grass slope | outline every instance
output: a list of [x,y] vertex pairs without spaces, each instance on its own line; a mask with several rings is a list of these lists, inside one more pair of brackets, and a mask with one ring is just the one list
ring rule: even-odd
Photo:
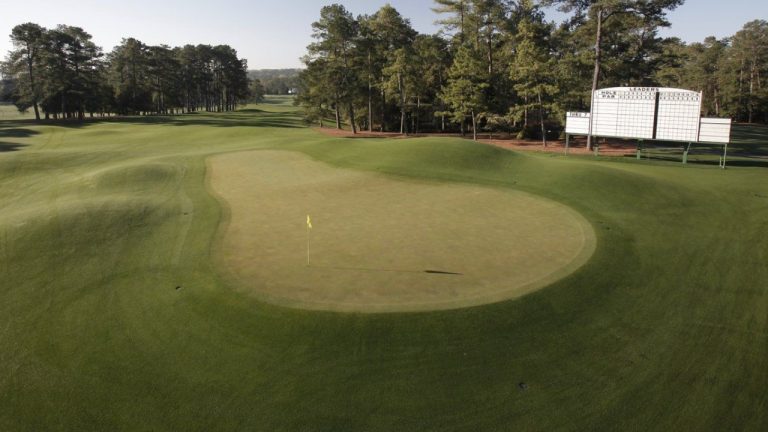
[[[513,153],[456,139],[372,140],[331,139],[304,128],[282,100],[236,113],[63,125],[0,121],[0,343],[0,430],[522,430],[765,430],[768,426],[768,203],[765,168],[741,168],[722,171],[711,167],[601,161]],[[212,266],[211,251],[222,210],[205,185],[205,158],[212,154],[258,148],[294,150],[335,165],[414,178],[465,182],[517,189],[560,201],[583,213],[598,231],[598,248],[590,263],[566,279],[518,300],[455,311],[409,314],[359,315],[291,310],[260,303],[225,285]]]

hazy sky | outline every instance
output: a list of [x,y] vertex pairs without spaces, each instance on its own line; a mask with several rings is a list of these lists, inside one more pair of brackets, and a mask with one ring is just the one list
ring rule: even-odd
[[[188,43],[229,44],[237,50],[240,56],[248,59],[250,69],[300,67],[300,58],[311,39],[311,23],[318,18],[320,8],[334,0],[223,0],[211,1],[177,0],[131,0],[118,2],[110,0],[87,0],[67,1],[37,0],[29,3],[16,0],[0,0],[0,52],[3,58],[11,46],[8,36],[12,27],[20,23],[32,21],[46,27],[53,27],[58,24],[80,26],[93,35],[94,41],[108,53],[124,37],[134,37],[148,44],[165,44],[176,46]],[[664,31],[663,36],[677,36],[688,42],[702,41],[706,36],[726,37],[736,33],[746,22],[756,19],[768,19],[768,0],[687,0],[685,4],[670,14],[672,28]],[[431,11],[433,0],[389,0],[391,4],[410,20],[415,28],[422,33],[433,33],[438,29],[433,23],[437,16]],[[387,0],[337,0],[355,15],[374,13]],[[560,18],[555,13],[550,19]]]

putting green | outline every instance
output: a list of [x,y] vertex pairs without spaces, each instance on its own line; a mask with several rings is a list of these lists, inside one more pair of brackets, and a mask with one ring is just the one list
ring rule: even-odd
[[[308,309],[359,312],[418,311],[459,308],[515,298],[547,285],[571,273],[587,261],[595,249],[595,233],[583,217],[565,205],[522,192],[458,184],[414,181],[332,167],[296,153],[276,151],[253,151],[218,155],[208,160],[209,185],[229,210],[217,251],[217,259],[224,272],[238,286],[264,300],[281,305]],[[312,215],[311,264],[307,265],[306,214]]]

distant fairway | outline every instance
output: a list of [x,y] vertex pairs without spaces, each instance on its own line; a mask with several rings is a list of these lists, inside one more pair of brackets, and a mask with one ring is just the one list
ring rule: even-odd
[[[283,152],[256,151],[245,153],[231,153],[210,159],[212,189],[226,201],[231,216],[220,251],[227,269],[249,291],[269,301],[304,308],[362,312],[431,310],[463,307],[518,297],[563,277],[585,263],[594,250],[594,232],[585,219],[564,205],[520,192],[452,184],[416,182],[335,168],[313,161],[304,156]],[[307,266],[305,224],[305,214],[314,215],[312,266]]]
[[[724,171],[708,165],[516,153],[455,138],[383,139],[334,139],[305,127],[286,97],[233,113],[118,119],[103,122],[36,124],[27,120],[0,121],[0,431],[202,431],[225,430],[282,431],[586,431],[768,430],[768,170],[759,158]],[[268,287],[269,269],[259,265],[252,287],[231,278],[220,254],[228,210],[207,183],[211,162],[243,157],[242,182],[260,181],[307,187],[308,205],[285,217],[286,243],[272,244],[304,259],[304,217],[313,214],[316,264],[331,265],[327,258],[373,269],[456,270],[465,275],[412,274],[429,281],[473,278],[483,264],[469,231],[459,236],[472,248],[463,261],[442,261],[416,240],[445,241],[445,232],[491,221],[478,235],[494,237],[494,247],[482,251],[498,280],[516,277],[506,265],[512,219],[529,217],[524,209],[489,198],[473,209],[471,191],[509,197],[535,197],[581,214],[595,233],[596,248],[586,264],[552,283],[511,300],[451,310],[399,313],[346,313],[289,308],[263,301],[248,290]],[[380,262],[359,250],[336,247],[334,239],[384,245],[399,238],[375,238],[377,228],[392,236],[398,218],[409,246],[423,248],[406,261]],[[365,188],[349,189],[354,196],[341,208],[331,205],[347,196],[339,179],[375,179],[399,192],[363,201]],[[446,219],[442,226],[425,219],[406,224],[400,202],[414,209],[444,188],[447,192],[431,206]],[[742,128],[737,149],[765,155],[768,144],[765,128]],[[340,271],[329,274],[356,283],[412,276],[387,272]],[[254,159],[259,151],[291,158],[302,170],[285,171],[277,162],[260,166]],[[326,199],[322,182],[304,182],[299,176],[331,174],[333,194]],[[391,216],[345,221],[368,213],[350,205],[359,200],[368,209],[386,209]],[[265,255],[269,251],[256,243],[249,253]],[[258,168],[272,175],[253,180]],[[468,212],[464,221],[449,207]],[[377,253],[399,260],[382,246]],[[257,225],[257,235],[273,235]]]
[[0,121],[13,120],[34,119],[34,113],[31,109],[24,113],[20,113],[16,107],[12,105],[8,104],[0,104]]

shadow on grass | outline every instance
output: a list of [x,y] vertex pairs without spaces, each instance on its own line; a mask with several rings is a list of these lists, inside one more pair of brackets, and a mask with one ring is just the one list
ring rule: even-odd
[[261,101],[257,104],[266,105],[273,105],[292,106],[294,98],[290,96],[279,96],[277,97],[268,97]]
[[[346,139],[362,139],[381,140],[389,139],[392,137],[382,136],[376,136],[355,135],[351,136],[343,136],[339,138]],[[409,136],[409,138],[413,138],[413,136]]]
[[[45,120],[41,121],[29,120],[21,120],[9,121],[0,123],[9,128],[17,128],[35,125],[49,125],[77,129],[93,124],[109,123],[147,125],[192,126],[229,127],[278,128],[302,128],[306,127],[298,116],[290,112],[284,113],[269,112],[256,109],[247,109],[228,113],[193,113],[163,116],[88,117],[81,121],[73,119],[59,120]],[[0,137],[4,136],[0,131]]]
[[[768,168],[768,126],[751,124],[734,124],[732,128],[731,142],[727,146],[727,166],[734,167],[755,167]],[[677,142],[651,141],[646,143],[642,155],[642,159],[658,161],[682,163],[684,144]],[[722,144],[694,143],[690,149],[688,164],[695,165],[701,165],[718,166],[724,149]],[[627,158],[634,158],[634,155],[628,155]]]
[[5,138],[28,138],[32,136],[40,133],[40,132],[26,128],[22,128],[18,127],[17,120],[12,122],[0,122],[0,139]]
[[376,268],[350,267],[331,266],[315,265],[314,264],[309,266],[310,267],[323,269],[347,271],[376,272],[401,273],[409,273],[441,275],[458,276],[463,276],[462,273],[438,270],[414,270],[398,269]]
[[[729,153],[726,165],[728,167],[751,167],[768,168],[768,158],[758,157],[750,155],[745,156]],[[708,152],[710,153],[699,153],[693,156],[689,156],[687,163],[688,165],[711,166],[716,167],[720,165],[719,157],[723,153]],[[661,154],[643,155],[642,159],[646,160],[662,162],[677,163],[682,165],[682,151],[678,154],[673,154],[665,155]],[[698,156],[702,156],[709,157],[709,159],[697,159]],[[631,160],[636,157],[629,155],[624,157]]]
[[732,142],[739,142],[768,145],[768,125],[748,124],[738,123],[740,124],[734,124],[732,128]]
[[[94,121],[128,124],[143,124],[181,126],[239,127],[266,128],[301,128],[305,127],[299,118],[290,114],[267,112],[254,109],[232,113],[204,114],[197,113],[174,116],[121,117],[98,119]],[[68,124],[67,126],[77,127],[89,123],[88,122]]]
[[[16,121],[10,121],[6,122],[0,122],[0,140],[7,138],[27,138],[39,134],[39,132],[34,130],[18,127]],[[27,145],[23,144],[0,141],[0,153],[18,151]]]
[[0,153],[10,152],[17,151],[21,150],[24,146],[25,148],[27,146],[23,144],[7,143],[0,142]]
[[732,130],[731,144],[729,146],[729,152],[739,156],[748,157],[754,156],[763,157],[768,157],[768,126],[764,125],[746,124],[734,124]]

